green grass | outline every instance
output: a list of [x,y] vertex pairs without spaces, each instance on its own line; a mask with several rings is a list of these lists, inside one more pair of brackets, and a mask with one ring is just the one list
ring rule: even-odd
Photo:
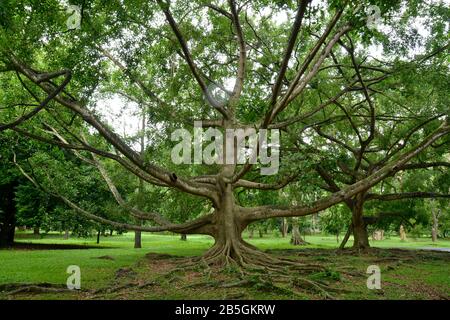
[[[86,288],[95,288],[106,284],[113,276],[115,271],[119,268],[131,265],[150,251],[178,255],[191,256],[200,254],[214,242],[211,238],[199,236],[190,236],[188,242],[181,242],[178,237],[166,235],[143,235],[143,249],[133,249],[133,233],[124,235],[102,238],[100,245],[96,245],[95,239],[79,239],[75,238],[64,240],[60,236],[50,235],[41,239],[39,238],[27,237],[23,239],[18,238],[17,242],[24,242],[54,244],[77,244],[93,246],[98,246],[98,249],[42,250],[0,250],[0,283],[25,282],[36,282],[65,283],[68,276],[66,270],[69,265],[79,265],[82,273],[82,286]],[[102,256],[111,256],[114,260],[97,259]]]
[[[143,249],[133,249],[133,232],[119,236],[102,237],[100,245],[95,244],[96,238],[72,238],[65,241],[60,234],[49,234],[41,239],[29,234],[18,234],[17,241],[22,242],[53,244],[73,244],[94,246],[97,248],[87,249],[55,250],[0,250],[0,284],[9,283],[40,283],[44,282],[65,284],[68,275],[65,271],[69,265],[77,265],[81,267],[82,288],[89,289],[107,286],[113,280],[117,269],[134,265],[144,257],[146,253],[151,252],[182,256],[193,256],[200,255],[213,244],[213,239],[207,236],[188,236],[188,241],[181,241],[178,236],[158,234],[143,234]],[[422,266],[423,270],[418,272],[415,266],[406,266],[385,278],[395,286],[395,284],[403,285],[412,279],[420,279],[426,281],[430,285],[440,288],[445,291],[450,285],[448,267],[439,262],[427,261]],[[371,242],[372,246],[382,248],[406,248],[410,249],[426,247],[441,247],[450,248],[450,240],[440,240],[434,244],[430,239],[410,239],[402,242],[396,236],[386,240]],[[263,238],[245,239],[261,249],[288,249],[299,248],[289,244],[289,238],[282,238],[267,235]],[[329,249],[337,247],[336,238],[332,236],[314,235],[305,238],[311,244],[300,248],[307,248]],[[347,256],[344,263],[362,267],[366,262],[357,257]],[[329,261],[328,257],[317,255],[316,262]],[[47,295],[46,298],[62,298],[66,295]],[[257,295],[253,298],[275,298],[267,295]],[[102,256],[111,256],[114,260],[97,259]],[[180,297],[184,293],[174,292],[172,298]],[[397,296],[401,298],[402,291],[398,288]],[[376,297],[370,292],[366,298]],[[147,297],[156,298],[151,294]],[[365,283],[359,285],[364,287]]]

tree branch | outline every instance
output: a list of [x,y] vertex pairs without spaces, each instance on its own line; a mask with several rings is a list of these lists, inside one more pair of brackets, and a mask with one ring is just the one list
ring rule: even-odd
[[392,201],[404,199],[417,198],[450,198],[450,194],[441,194],[433,192],[407,192],[405,193],[382,194],[375,194],[371,193],[366,195],[366,201],[376,200],[383,201]]
[[156,1],[163,12],[180,45],[183,52],[183,56],[189,67],[193,75],[200,87],[204,95],[209,103],[216,109],[227,119],[229,116],[227,111],[224,105],[216,100],[209,91],[207,86],[205,82],[198,71],[195,62],[194,62],[187,44],[177,24],[174,19],[170,10],[170,5],[166,3],[161,0],[156,0]]
[[381,181],[388,176],[397,171],[399,166],[403,166],[409,161],[424,150],[434,142],[440,138],[450,133],[450,125],[447,118],[441,126],[411,150],[398,157],[398,159],[392,161],[373,173],[369,176],[322,199],[315,201],[311,204],[292,207],[278,206],[264,206],[252,208],[242,208],[244,215],[243,219],[249,222],[270,218],[279,217],[303,216],[313,214],[343,201],[369,189]]

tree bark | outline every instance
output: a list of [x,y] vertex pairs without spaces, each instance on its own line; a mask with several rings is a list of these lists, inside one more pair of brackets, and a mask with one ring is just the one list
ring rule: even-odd
[[284,238],[286,237],[288,233],[288,229],[289,225],[288,226],[287,218],[282,218],[282,223],[281,227],[282,237]]
[[100,242],[100,237],[101,233],[100,229],[97,233],[97,239],[96,243],[99,244]]
[[294,245],[304,245],[309,244],[304,240],[302,238],[299,229],[299,222],[298,218],[292,218],[292,236],[290,242]]
[[206,252],[202,258],[209,264],[229,265],[231,262],[240,266],[258,265],[258,261],[254,260],[253,254],[261,254],[256,248],[242,239],[242,233],[248,225],[242,218],[240,207],[236,205],[234,196],[231,184],[219,184],[221,194],[216,205],[212,220],[210,224],[202,228],[201,232],[212,236],[215,240],[214,245]]
[[33,234],[36,235],[40,235],[40,227],[39,226],[35,226],[33,229]]
[[438,225],[439,221],[438,220],[439,214],[436,214],[436,212],[435,208],[432,208],[432,241],[435,242],[437,241],[438,235]]
[[404,225],[400,225],[399,233],[401,241],[406,241],[406,233],[403,226]]
[[[141,159],[144,159],[145,153],[145,138],[146,118],[145,107],[142,107],[141,129],[140,144],[140,155]],[[135,231],[134,247],[135,249],[142,248],[142,235],[141,231]],[[140,206],[141,205],[143,205],[143,201],[144,183],[143,179],[139,178],[139,186],[138,190],[139,194],[138,197]],[[142,221],[138,220],[138,224],[142,226]]]
[[3,221],[0,221],[0,247],[10,247],[14,244],[14,240],[16,219],[16,211],[15,194],[14,189],[16,185],[14,182],[9,184],[5,185],[0,188],[0,201],[1,209],[3,212]]
[[361,193],[356,195],[354,204],[352,212],[352,222],[354,242],[353,243],[353,248],[359,250],[364,250],[370,248],[369,239],[367,229],[367,225],[363,218],[363,209],[365,193]]
[[142,242],[141,231],[135,231],[134,243],[134,247],[135,249],[138,248],[142,248]]
[[340,250],[344,249],[347,242],[350,236],[353,232],[352,224],[350,222],[350,224],[344,237],[339,247]]
[[372,240],[380,241],[384,239],[384,230],[374,230],[374,232],[372,234]]
[[180,240],[185,241],[187,241],[187,235],[185,234],[181,234]]

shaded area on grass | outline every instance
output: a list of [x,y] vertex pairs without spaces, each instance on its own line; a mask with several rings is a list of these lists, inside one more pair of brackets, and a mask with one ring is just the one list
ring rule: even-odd
[[13,246],[4,249],[17,250],[63,250],[86,249],[106,249],[109,247],[104,247],[89,245],[66,244],[54,243],[43,243],[23,242],[14,242]]

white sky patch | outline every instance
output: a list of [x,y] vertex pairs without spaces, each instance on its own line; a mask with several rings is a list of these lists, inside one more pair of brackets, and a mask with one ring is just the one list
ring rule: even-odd
[[113,95],[112,97],[108,98],[99,99],[95,108],[103,120],[113,127],[115,132],[116,133],[125,138],[135,136],[139,132],[141,120],[139,114],[140,107],[135,103],[127,101],[118,95]]

